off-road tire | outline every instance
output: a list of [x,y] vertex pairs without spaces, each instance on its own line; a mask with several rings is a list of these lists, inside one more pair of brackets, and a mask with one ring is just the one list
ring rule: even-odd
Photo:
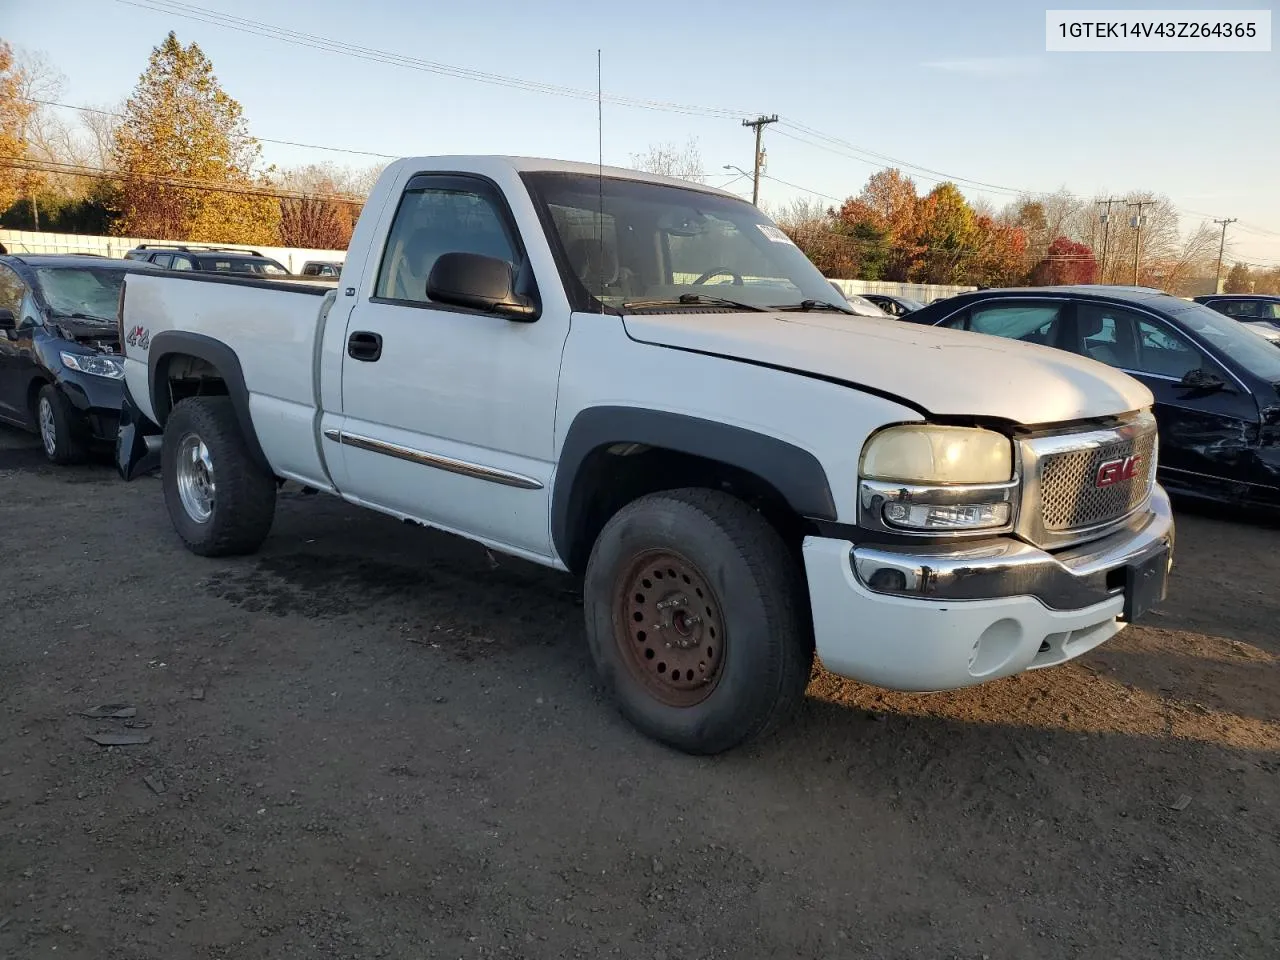
[[[615,699],[623,715],[646,735],[691,754],[717,754],[769,733],[802,701],[813,661],[813,639],[801,572],[778,533],[756,509],[721,491],[694,488],[651,494],[628,504],[608,521],[593,546],[584,581],[584,608],[590,653],[603,683]],[[637,642],[637,625],[629,622],[641,608],[628,613],[629,585],[645,557],[664,553],[686,559],[695,582],[704,581],[719,600],[718,620],[723,628],[718,674],[704,700],[686,705],[672,705],[670,695],[657,694],[622,644]]]
[[[161,474],[165,502],[175,529],[187,548],[198,555],[211,557],[249,554],[256,551],[268,535],[273,522],[277,489],[276,479],[255,462],[244,439],[231,400],[226,397],[197,397],[183,400],[176,405],[165,423],[161,456]],[[193,435],[206,446],[213,469],[214,492],[211,515],[204,522],[195,518],[184,505],[178,484],[178,454],[185,440]]]

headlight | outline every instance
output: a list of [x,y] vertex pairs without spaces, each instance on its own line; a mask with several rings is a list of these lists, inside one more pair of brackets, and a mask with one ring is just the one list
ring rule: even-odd
[[887,429],[875,435],[863,450],[861,474],[866,479],[932,484],[953,484],[998,483],[1010,480],[1012,476],[1012,448],[1009,438],[992,431],[972,428],[920,425],[910,425]]
[[874,435],[863,450],[860,482],[860,524],[873,529],[920,534],[998,530],[1012,525],[1018,487],[1014,474],[1013,449],[1010,439],[993,431],[974,428],[921,425],[893,427]]
[[120,358],[103,354],[60,352],[60,356],[63,364],[70,369],[83,373],[113,379],[122,379],[124,375],[123,368]]

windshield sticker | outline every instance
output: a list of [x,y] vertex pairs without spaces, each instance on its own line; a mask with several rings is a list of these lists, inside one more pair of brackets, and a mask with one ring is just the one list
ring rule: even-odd
[[756,224],[761,233],[772,242],[779,243],[794,244],[788,235],[778,227],[767,224]]

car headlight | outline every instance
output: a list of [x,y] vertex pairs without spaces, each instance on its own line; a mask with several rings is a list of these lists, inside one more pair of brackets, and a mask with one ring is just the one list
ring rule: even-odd
[[61,361],[67,368],[86,374],[113,379],[122,379],[124,375],[123,367],[120,358],[104,354],[60,352]]
[[873,435],[863,450],[860,474],[860,523],[874,529],[923,534],[993,530],[1008,527],[1012,523],[1018,487],[1014,471],[1013,447],[1009,437],[986,429],[923,425],[895,426]]

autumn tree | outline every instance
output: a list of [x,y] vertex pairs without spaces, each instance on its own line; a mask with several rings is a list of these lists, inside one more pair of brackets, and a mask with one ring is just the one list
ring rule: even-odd
[[1250,281],[1253,288],[1247,292],[1272,295],[1280,295],[1280,266],[1267,269],[1260,268],[1250,273]]
[[285,170],[275,175],[274,182],[285,191],[299,195],[282,198],[280,204],[279,241],[281,245],[313,249],[346,249],[365,198],[378,171],[353,170],[330,163],[318,163]]
[[1027,274],[1026,259],[1028,242],[1025,231],[1019,226],[999,222],[990,215],[979,215],[976,220],[977,242],[975,251],[964,272],[966,282],[985,287],[1017,286],[1025,283]]
[[113,138],[113,161],[120,175],[122,216],[115,226],[120,234],[161,239],[271,244],[276,239],[279,207],[277,198],[261,195],[265,182],[253,172],[260,155],[259,143],[249,135],[240,104],[223,91],[204,52],[194,43],[183,46],[172,32],[153,50],[147,70],[140,77]]
[[631,154],[631,163],[635,169],[658,175],[667,176],[699,183],[705,182],[705,174],[702,157],[695,138],[690,138],[683,147],[670,143],[650,145],[644,153]]
[[918,198],[914,182],[895,167],[871,175],[859,196],[846,199],[837,215],[839,232],[852,238],[877,266],[878,279],[906,281],[920,250],[916,242]]
[[1035,285],[1057,285],[1090,284],[1096,280],[1098,265],[1091,247],[1060,235],[1052,241],[1047,250],[1046,254],[1031,272],[1031,282]]
[[913,269],[911,279],[917,282],[940,284],[953,284],[963,282],[966,261],[977,253],[979,236],[976,216],[955,183],[940,184],[919,201],[915,217],[916,228],[915,241],[923,255]]
[[1252,292],[1253,283],[1248,264],[1237,262],[1231,268],[1226,277],[1224,288],[1225,293],[1248,293]]
[[853,278],[859,276],[859,259],[853,246],[837,231],[833,212],[817,201],[797,198],[784,208],[775,212],[772,217],[777,224],[825,276],[835,278]]
[[21,163],[26,154],[26,133],[33,106],[23,98],[25,74],[15,60],[12,48],[6,43],[0,40],[0,211],[8,209],[17,199],[24,183],[25,171]]

